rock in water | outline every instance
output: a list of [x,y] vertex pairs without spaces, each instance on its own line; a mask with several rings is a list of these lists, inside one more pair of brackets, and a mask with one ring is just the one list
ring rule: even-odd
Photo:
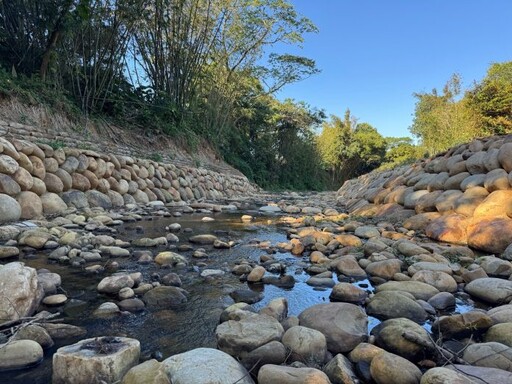
[[318,330],[326,336],[328,350],[334,353],[343,353],[351,351],[357,345],[367,339],[367,332],[368,318],[364,311],[359,307],[353,304],[345,303],[327,303],[315,305],[305,310],[299,315],[300,325]]
[[53,357],[53,384],[82,384],[99,383],[103,382],[112,383],[119,381],[129,369],[138,363],[140,352],[140,344],[138,340],[120,337],[98,337],[89,339],[83,340],[75,344],[59,348]]
[[209,348],[199,348],[180,354],[174,355],[163,361],[163,365],[172,384],[223,384],[227,383],[250,384],[255,384],[244,367],[232,357],[221,351]]
[[5,370],[9,370],[25,368],[35,365],[42,361],[43,357],[43,350],[39,343],[31,340],[20,340],[16,341],[12,341],[6,344],[0,345],[0,371]]
[[14,320],[31,315],[39,304],[43,296],[43,288],[38,282],[37,274],[35,268],[26,267],[20,262],[13,262],[0,267],[0,322]]

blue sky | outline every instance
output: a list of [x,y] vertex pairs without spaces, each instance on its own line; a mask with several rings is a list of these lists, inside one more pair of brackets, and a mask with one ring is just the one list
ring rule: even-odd
[[460,73],[465,87],[483,78],[489,65],[494,62],[512,61],[512,0],[290,0],[298,12],[312,20],[319,29],[319,33],[307,35],[302,49],[286,47],[285,52],[306,56],[315,60],[321,73],[303,81],[288,86],[277,95],[279,99],[290,98],[303,101],[328,113],[342,116],[347,107],[362,122],[369,122],[384,136],[410,136],[408,129],[412,122],[415,102],[413,92],[429,92],[434,88],[441,89],[453,73]]

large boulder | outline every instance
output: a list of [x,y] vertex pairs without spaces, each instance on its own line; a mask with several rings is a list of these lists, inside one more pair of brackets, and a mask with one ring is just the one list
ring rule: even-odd
[[428,300],[433,296],[438,293],[440,293],[438,289],[428,284],[418,281],[389,281],[385,283],[378,286],[376,290],[377,293],[387,291],[400,291],[409,293],[414,296],[415,299]]
[[26,267],[20,262],[12,262],[0,267],[0,323],[5,321],[16,320],[20,318],[30,316],[38,306],[43,296],[43,288],[38,282],[37,274],[35,268]]
[[138,363],[140,352],[140,345],[139,341],[134,339],[121,337],[95,337],[97,338],[86,339],[74,344],[59,348],[53,356],[53,367],[52,384],[65,384],[69,383],[78,384],[99,384],[105,382],[110,383],[119,382],[128,370]]
[[13,198],[5,194],[0,193],[0,223],[4,223],[9,222],[16,221],[20,219],[22,212],[20,204]]
[[366,313],[359,307],[353,304],[347,303],[326,303],[314,305],[302,312],[299,316],[300,325],[314,329],[323,333],[326,338],[328,350],[334,353],[343,353],[351,351],[355,346],[361,342],[366,341],[368,320]]
[[425,231],[426,235],[431,238],[436,240],[455,244],[466,245],[468,240],[467,228],[471,219],[459,214],[450,214],[452,215],[442,216],[433,220],[426,226]]
[[112,203],[108,195],[96,190],[90,190],[85,192],[88,202],[91,207],[100,207],[106,209],[111,209],[112,207]]
[[309,328],[301,326],[295,326],[288,329],[284,334],[282,340],[283,345],[287,347],[291,352],[290,356],[292,360],[305,362],[310,365],[313,364],[323,365],[327,351],[327,346],[325,336],[319,331]]
[[284,330],[279,321],[272,317],[264,314],[252,315],[244,318],[239,321],[231,320],[225,322],[217,326],[215,333],[219,349],[233,356],[239,356],[245,352],[249,352],[259,347],[272,341],[280,341],[284,333]]
[[512,298],[512,281],[498,278],[481,278],[472,281],[465,286],[465,291],[477,298],[493,304],[499,304],[508,303]]
[[154,359],[145,361],[145,362],[135,366],[129,370],[123,378],[121,384],[171,384],[168,377],[163,364]]
[[496,342],[488,342],[484,343],[479,343],[470,345],[464,350],[463,359],[472,365],[475,365],[483,367],[496,368],[506,370],[512,372],[512,351],[509,346]]
[[32,340],[11,340],[10,342],[0,345],[0,371],[27,368],[40,363],[43,359],[43,350],[40,344]]
[[371,333],[375,336],[376,345],[388,351],[401,356],[410,360],[417,361],[421,360],[428,356],[428,352],[425,348],[426,345],[434,346],[427,331],[422,326],[407,318],[398,318],[385,321],[373,328]]
[[62,200],[60,196],[54,193],[47,192],[40,196],[43,207],[44,214],[56,214],[64,212],[67,208],[66,203]]
[[218,350],[209,348],[197,348],[184,353],[171,356],[162,362],[163,367],[167,374],[170,381],[174,384],[221,384],[228,383],[255,384],[246,370],[241,364],[228,354]]
[[375,357],[372,361],[370,367],[370,372],[372,377],[376,382],[378,384],[419,384],[422,376],[422,374],[418,367],[409,361],[402,357],[388,352],[383,352]]
[[41,200],[38,195],[33,192],[29,191],[23,191],[17,196],[17,200],[21,207],[21,219],[31,219],[41,217],[43,212],[43,208]]
[[68,191],[63,193],[62,196],[63,201],[70,207],[74,207],[78,209],[88,208],[89,207],[89,203],[87,199],[87,197],[84,192],[79,191],[75,190],[70,190]]
[[326,374],[319,370],[314,368],[299,368],[268,364],[260,368],[258,375],[258,383],[261,384],[329,384],[331,383]]
[[405,317],[420,323],[424,322],[427,318],[427,314],[423,307],[415,301],[411,295],[401,291],[382,291],[374,295],[370,300],[367,306],[367,313],[380,319],[387,319]]
[[502,253],[512,242],[512,219],[505,217],[499,218],[487,218],[481,219],[475,218],[467,228],[468,241],[468,245],[474,248],[486,251],[492,253]]

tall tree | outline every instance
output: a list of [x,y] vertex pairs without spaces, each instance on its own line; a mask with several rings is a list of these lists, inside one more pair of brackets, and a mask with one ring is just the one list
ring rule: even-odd
[[452,146],[468,141],[477,136],[480,132],[478,115],[470,108],[466,99],[460,99],[461,91],[461,84],[460,77],[455,74],[445,85],[441,94],[435,89],[430,93],[417,93],[413,95],[417,98],[413,123],[409,129],[411,133],[419,138],[421,143],[431,156],[447,149]]
[[511,62],[497,63],[492,64],[488,69],[486,77],[471,90],[467,92],[465,98],[471,108],[472,108],[481,116],[482,122],[482,134],[502,134],[512,132],[512,60]]

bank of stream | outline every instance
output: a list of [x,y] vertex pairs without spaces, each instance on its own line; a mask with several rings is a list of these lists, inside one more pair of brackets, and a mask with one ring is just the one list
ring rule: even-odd
[[[66,304],[58,307],[41,306],[39,310],[62,313],[58,321],[86,328],[86,337],[107,336],[125,336],[140,340],[143,359],[155,358],[159,360],[199,347],[216,347],[215,330],[221,314],[226,307],[234,303],[229,294],[236,289],[249,289],[263,294],[263,299],[252,305],[257,311],[276,298],[283,297],[288,300],[289,316],[296,316],[313,305],[330,301],[331,288],[310,286],[306,282],[312,276],[305,271],[311,264],[308,251],[299,257],[275,245],[288,242],[287,229],[291,228],[284,224],[280,215],[264,215],[255,210],[216,213],[204,211],[178,216],[142,216],[141,220],[125,222],[119,225],[100,228],[104,233],[126,242],[141,238],[158,238],[169,233],[168,226],[173,223],[180,224],[181,230],[176,233],[180,242],[152,248],[130,247],[131,257],[109,258],[101,261],[107,272],[98,274],[89,274],[84,271],[84,265],[76,267],[48,260],[48,255],[52,250],[35,250],[23,247],[18,260],[35,269],[47,269],[62,276],[62,286],[58,289],[68,297]],[[94,310],[107,301],[118,302],[117,297],[98,293],[97,288],[99,282],[114,271],[108,270],[113,263],[117,263],[116,272],[141,272],[143,282],[156,282],[171,271],[177,273],[182,283],[181,287],[187,291],[187,302],[174,308],[145,309],[137,313],[124,312],[109,318],[98,318],[93,315]],[[286,274],[295,277],[294,287],[283,288],[270,284],[248,284],[235,274],[231,273],[233,266],[245,261],[255,265],[259,264],[261,256],[271,254],[277,263],[286,266]],[[51,365],[52,355],[58,347],[75,342],[76,340],[62,340],[46,351],[44,361],[35,367],[23,370],[0,373],[0,382],[17,384],[26,383],[51,383]],[[148,249],[153,255],[171,249],[191,260],[189,265],[178,267],[162,267],[154,263],[141,264],[133,254]],[[217,249],[210,245],[190,245],[189,237],[199,234],[213,234],[226,243],[233,242],[233,246],[227,249]],[[456,307],[448,313],[462,313],[473,309],[473,303],[457,297]],[[375,291],[370,280],[349,281],[371,294]],[[220,270],[225,273],[212,277],[202,277],[200,273],[206,269]],[[199,248],[204,248],[207,258],[196,259],[191,255]],[[368,316],[368,332],[380,322],[377,318]],[[242,214],[254,216],[252,221],[241,221]],[[429,332],[431,323],[427,321],[424,326]],[[337,275],[333,274],[333,283],[338,283]],[[213,219],[205,221],[205,217]]]

